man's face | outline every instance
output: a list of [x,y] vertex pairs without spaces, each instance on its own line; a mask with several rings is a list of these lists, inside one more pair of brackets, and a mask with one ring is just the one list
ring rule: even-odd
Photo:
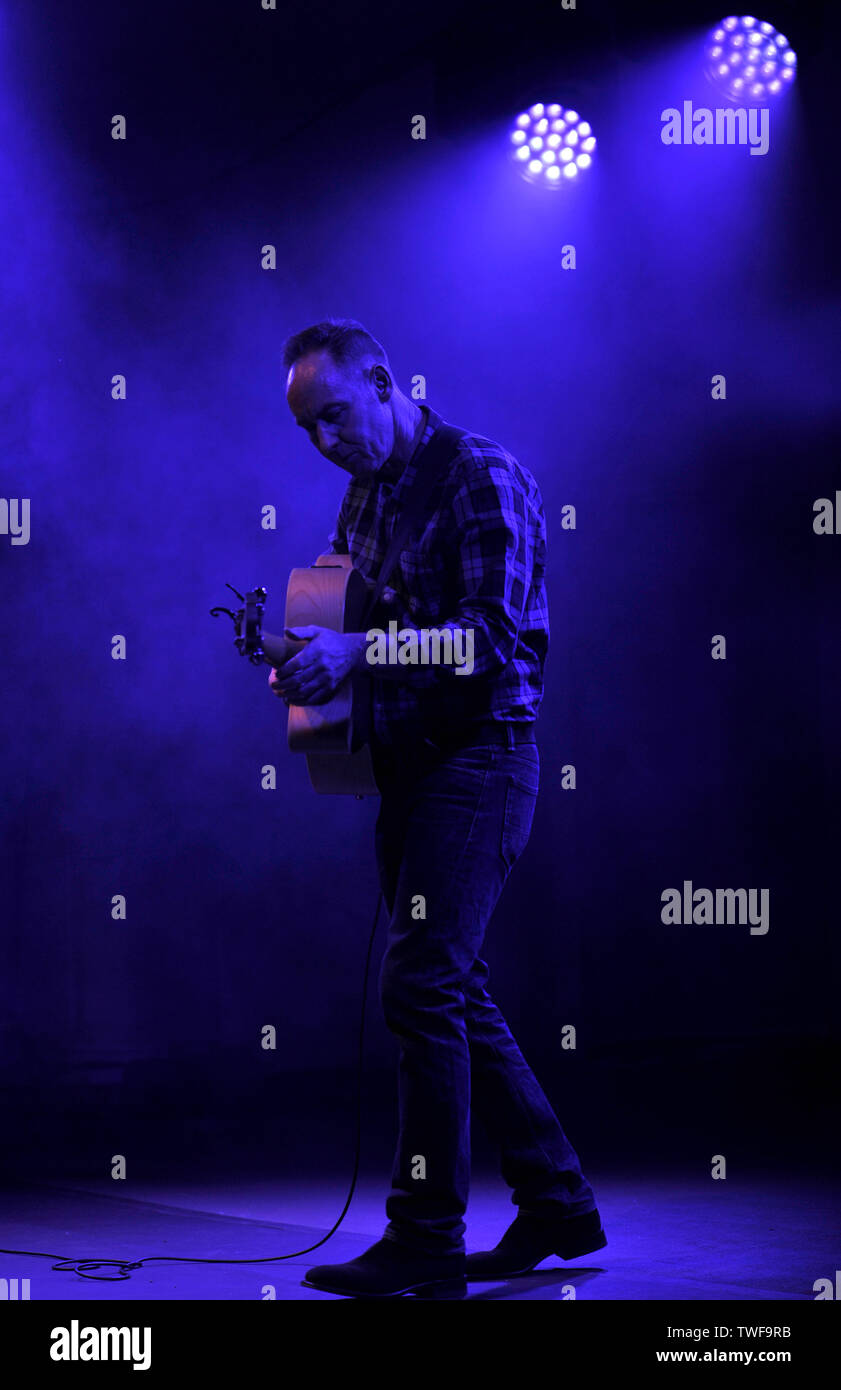
[[311,441],[325,457],[354,476],[374,474],[389,457],[394,447],[394,432],[392,416],[387,400],[381,398],[370,370],[364,363],[352,361],[344,365],[336,364],[328,352],[322,350],[308,354],[292,366],[287,382],[287,401],[297,424],[306,430]]

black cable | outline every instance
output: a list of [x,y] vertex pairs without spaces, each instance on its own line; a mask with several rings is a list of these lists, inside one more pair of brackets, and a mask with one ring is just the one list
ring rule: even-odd
[[[357,1077],[355,1159],[350,1189],[343,1210],[331,1230],[321,1239],[305,1249],[279,1256],[244,1259],[212,1259],[195,1257],[151,1256],[132,1262],[106,1259],[100,1260],[76,1260],[42,1252],[0,1249],[1,1253],[49,1258],[59,1261],[51,1267],[60,1272],[74,1272],[81,1277],[107,1282],[113,1282],[131,1278],[129,1271],[134,1270],[153,1260],[165,1260],[177,1262],[223,1264],[266,1263],[294,1258],[309,1253],[325,1243],[339,1227],[349,1208],[357,1181],[361,1148],[361,1088],[363,1057],[364,1028],[370,961],[379,918],[382,895],[380,891],[368,946],[365,967],[359,1035]],[[114,1266],[119,1272],[113,1275],[101,1275],[87,1272],[105,1267]]]

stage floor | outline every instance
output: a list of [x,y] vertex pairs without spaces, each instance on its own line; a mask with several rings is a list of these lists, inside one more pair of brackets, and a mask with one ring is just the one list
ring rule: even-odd
[[[294,1181],[240,1175],[117,1183],[74,1178],[7,1182],[2,1191],[2,1245],[76,1259],[166,1257],[133,1272],[127,1281],[103,1283],[52,1270],[50,1259],[0,1254],[0,1277],[28,1279],[31,1300],[192,1300],[331,1299],[336,1296],[301,1287],[304,1271],[313,1264],[339,1262],[353,1258],[383,1234],[387,1180],[362,1178],[341,1228],[320,1248],[272,1264],[266,1258],[302,1250],[323,1238],[345,1205],[349,1177],[308,1178]],[[621,1177],[589,1171],[608,1241],[607,1248],[567,1263],[551,1256],[533,1274],[512,1280],[469,1284],[469,1299],[564,1299],[573,1285],[576,1298],[594,1300],[814,1300],[814,1280],[834,1277],[838,1248],[840,1193],[827,1177],[797,1180],[771,1175],[716,1181],[660,1172],[656,1177]],[[465,1237],[468,1251],[493,1247],[516,1213],[507,1188],[498,1176],[475,1174]],[[222,1260],[261,1260],[253,1264],[176,1264],[173,1255]]]

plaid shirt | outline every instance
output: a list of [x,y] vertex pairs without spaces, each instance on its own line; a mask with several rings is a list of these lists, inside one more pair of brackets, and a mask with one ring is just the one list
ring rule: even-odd
[[[542,497],[533,476],[497,443],[465,431],[451,462],[436,482],[427,504],[427,520],[409,547],[401,553],[368,627],[386,630],[393,619],[400,629],[459,628],[473,631],[473,671],[458,675],[456,665],[420,664],[400,666],[401,680],[373,677],[373,741],[391,747],[480,720],[534,721],[541,701],[549,631],[545,584],[546,534]],[[373,478],[352,479],[342,500],[337,521],[329,539],[331,551],[351,554],[354,566],[370,581],[375,581],[424,450],[442,419],[424,405],[425,428],[411,461],[404,466],[389,459]]]

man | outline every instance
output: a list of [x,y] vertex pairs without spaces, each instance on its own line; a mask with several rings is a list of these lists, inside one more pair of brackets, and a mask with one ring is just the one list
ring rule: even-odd
[[[390,917],[378,987],[386,1022],[399,1041],[399,1132],[384,1237],[355,1260],[308,1270],[308,1285],[350,1296],[462,1297],[466,1278],[492,1278],[525,1272],[553,1252],[569,1259],[606,1245],[592,1189],[582,1174],[577,1156],[486,988],[488,968],[478,955],[494,905],[529,836],[538,788],[539,758],[534,734],[549,636],[544,578],[545,524],[541,494],[531,474],[498,444],[461,430],[448,464],[436,478],[414,539],[399,556],[375,621],[383,632],[394,619],[402,633],[429,626],[472,633],[472,670],[444,664],[369,663],[366,633],[342,634],[315,626],[293,629],[308,644],[269,677],[272,689],[290,704],[323,703],[351,671],[364,671],[372,683],[372,759],[382,798],[375,833],[381,887]],[[327,320],[290,337],[284,349],[289,409],[321,454],[352,475],[330,541],[371,581],[375,580],[411,485],[443,421],[430,407],[416,405],[397,388],[386,353],[364,328],[353,320]],[[502,1171],[520,1213],[495,1250],[465,1257],[464,1236],[469,1184],[471,1104],[501,1148]]]

